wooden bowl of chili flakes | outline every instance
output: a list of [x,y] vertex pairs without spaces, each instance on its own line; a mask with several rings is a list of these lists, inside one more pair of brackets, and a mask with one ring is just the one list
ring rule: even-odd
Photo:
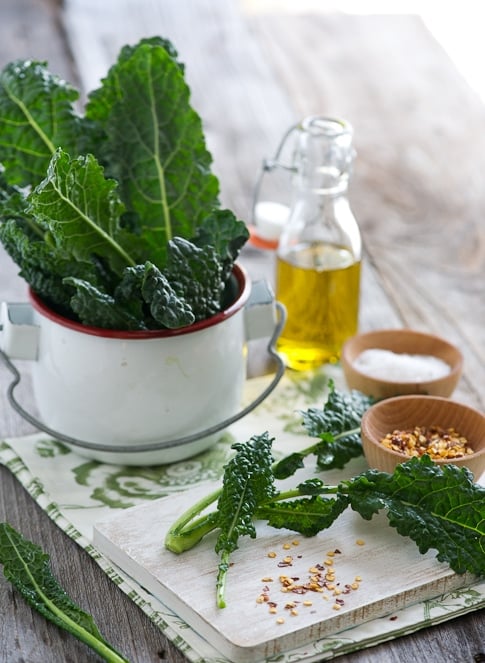
[[466,467],[473,473],[476,482],[485,470],[485,415],[470,406],[441,397],[418,395],[407,395],[387,399],[374,404],[363,416],[361,424],[361,434],[364,453],[369,467],[392,473],[398,464],[404,462],[414,456],[420,456],[427,453],[433,461],[439,464],[451,463]]

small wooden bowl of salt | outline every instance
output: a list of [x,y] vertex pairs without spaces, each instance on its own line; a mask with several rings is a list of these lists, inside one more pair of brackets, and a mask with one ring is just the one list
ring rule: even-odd
[[448,397],[453,393],[461,376],[463,368],[463,357],[458,348],[441,337],[409,329],[387,329],[358,334],[350,339],[343,345],[341,362],[347,384],[350,389],[355,389],[378,400],[400,395],[417,394]]

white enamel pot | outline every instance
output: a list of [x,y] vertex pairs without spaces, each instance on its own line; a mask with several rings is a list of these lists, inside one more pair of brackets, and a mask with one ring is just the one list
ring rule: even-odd
[[[2,304],[1,315],[0,350],[3,359],[15,376],[8,393],[11,404],[26,419],[42,430],[74,447],[81,455],[104,462],[135,465],[150,465],[174,462],[201,452],[216,441],[216,433],[254,409],[272,390],[285,370],[273,347],[282,325],[284,314],[264,281],[251,284],[244,269],[236,264],[231,279],[234,299],[224,311],[208,319],[178,330],[123,332],[85,326],[56,314],[31,292],[31,304]],[[246,371],[247,340],[266,336],[271,337],[268,349],[278,361],[278,370],[269,387],[250,405],[240,410]],[[15,399],[14,390],[21,376],[10,359],[32,359],[32,382],[39,417],[29,414]]]

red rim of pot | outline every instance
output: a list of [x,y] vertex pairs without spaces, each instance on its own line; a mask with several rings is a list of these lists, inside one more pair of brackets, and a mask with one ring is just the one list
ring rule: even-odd
[[237,283],[237,295],[233,302],[224,310],[209,318],[179,329],[142,330],[134,331],[114,330],[85,325],[60,315],[50,308],[30,289],[29,294],[33,308],[45,317],[58,324],[77,332],[106,338],[127,339],[146,339],[172,337],[186,334],[205,329],[220,323],[232,316],[244,307],[250,295],[251,285],[246,272],[241,266],[236,264],[233,268],[232,274],[235,278]]

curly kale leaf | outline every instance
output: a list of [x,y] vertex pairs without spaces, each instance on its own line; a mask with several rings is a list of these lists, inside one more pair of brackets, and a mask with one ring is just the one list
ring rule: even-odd
[[149,304],[151,314],[156,321],[169,329],[173,329],[192,324],[195,320],[195,316],[190,306],[183,298],[179,297],[163,273],[150,263],[146,263],[141,288],[142,295],[145,302]]
[[71,277],[66,277],[63,282],[76,290],[70,299],[70,305],[82,324],[116,330],[122,329],[129,330],[141,330],[146,328],[137,316],[131,314],[127,308],[120,306],[112,296],[87,281]]
[[79,263],[67,257],[55,247],[52,240],[43,241],[42,238],[47,235],[35,223],[27,218],[20,220],[8,219],[0,224],[0,240],[9,254],[16,263],[21,266],[19,273],[39,296],[56,308],[58,312],[69,315],[71,311],[71,300],[74,290],[69,283],[68,278],[80,279],[94,284],[99,281],[99,271],[94,263]]
[[237,453],[226,465],[221,493],[218,502],[218,525],[221,530],[216,545],[216,552],[229,550],[231,552],[237,549],[238,538],[242,535],[248,535],[254,539],[256,535],[253,522],[254,512],[259,504],[271,498],[276,493],[271,468],[272,459],[271,448],[273,440],[265,433],[259,436],[253,436],[246,444],[236,443],[232,447]]
[[357,391],[345,392],[336,389],[333,381],[329,379],[329,393],[326,401],[322,408],[310,408],[302,413],[303,425],[310,436],[320,438],[319,442],[299,452],[295,452],[285,457],[275,465],[274,471],[277,478],[282,479],[290,476],[304,466],[304,459],[313,453],[317,458],[317,465],[322,469],[343,468],[348,461],[363,454],[360,436],[360,424],[363,413],[372,405],[372,399]]
[[389,523],[399,534],[411,538],[417,545],[421,554],[436,548],[438,561],[447,562],[456,573],[468,571],[477,575],[485,575],[485,488],[473,482],[473,477],[467,469],[451,465],[437,466],[427,455],[420,458],[414,458],[398,466],[393,474],[370,470],[340,485],[340,489],[348,494],[351,508],[368,520],[381,509],[386,509]]
[[164,273],[177,295],[189,304],[196,321],[205,319],[215,314],[220,310],[222,297],[224,290],[224,284],[222,272],[222,265],[213,247],[209,246],[199,248],[189,241],[182,238],[176,238],[169,242],[167,263]]
[[[108,127],[113,108],[123,94],[116,83],[117,70],[120,65],[130,67],[130,62],[137,53],[138,48],[145,45],[149,47],[162,48],[179,68],[183,75],[185,71],[184,63],[177,61],[178,54],[171,41],[159,36],[141,39],[136,45],[124,45],[118,55],[117,62],[110,69],[100,88],[90,92],[86,110],[86,116],[94,127],[98,127],[98,135],[91,151],[105,167],[109,177],[117,177],[118,168],[116,155],[113,150],[111,140],[102,127]],[[139,222],[136,217],[135,223]]]
[[362,455],[362,449],[360,435],[360,424],[362,416],[372,403],[372,399],[357,391],[353,391],[349,393],[337,390],[331,385],[330,392],[327,400],[322,409],[310,408],[303,415],[303,424],[311,437],[318,437],[322,440],[316,447],[314,452],[317,456],[317,464],[323,468],[342,468],[352,458]]
[[233,213],[229,210],[215,210],[204,219],[197,230],[197,234],[192,240],[194,244],[203,249],[208,246],[213,247],[219,257],[222,264],[222,269],[221,278],[225,283],[230,276],[233,264],[239,254],[240,250],[249,238],[249,232],[245,223],[237,219]]
[[239,536],[257,537],[253,521],[253,517],[258,505],[270,499],[276,492],[271,466],[272,461],[271,446],[273,440],[266,434],[254,436],[245,444],[236,443],[232,446],[237,452],[225,467],[223,484],[218,501],[218,510],[217,525],[220,531],[214,549],[220,556],[219,570],[216,584],[217,590],[217,602],[220,608],[225,606],[224,591],[231,553],[238,548]]
[[209,249],[203,252],[188,241],[181,238],[177,238],[169,243],[169,257],[166,269],[160,270],[150,262],[131,268],[127,268],[120,283],[114,293],[117,301],[126,306],[140,306],[139,316],[143,315],[141,308],[144,303],[148,305],[151,318],[164,327],[174,329],[192,324],[195,320],[204,319],[218,310],[223,285],[220,279],[220,264]]
[[143,330],[163,327],[169,329],[174,329],[192,324],[194,320],[194,316],[189,305],[177,295],[164,275],[154,264],[148,262],[143,265],[126,268],[122,278],[112,295],[80,279],[68,278],[64,279],[64,283],[76,288],[76,293],[70,300],[71,306],[83,324],[114,329]]

